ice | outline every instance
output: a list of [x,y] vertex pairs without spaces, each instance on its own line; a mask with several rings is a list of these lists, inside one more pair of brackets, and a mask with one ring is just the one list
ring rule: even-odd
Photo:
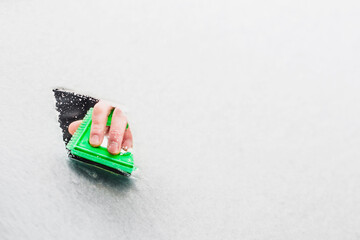
[[[266,239],[287,240],[322,239],[331,240],[360,238],[360,212],[360,161],[360,134],[359,1],[196,1],[99,1],[71,0],[53,1],[16,1],[2,0],[0,4],[0,118],[1,122],[0,239],[175,239]],[[52,88],[64,87],[95,98],[102,98],[126,106],[130,127],[134,137],[134,163],[140,170],[130,177],[117,176],[71,160],[67,156],[62,131],[59,127]]]

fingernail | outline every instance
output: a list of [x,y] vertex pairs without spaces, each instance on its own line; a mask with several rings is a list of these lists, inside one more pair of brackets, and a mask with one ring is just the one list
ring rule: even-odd
[[100,145],[101,143],[100,144],[100,139],[98,135],[93,135],[92,137],[91,135],[90,142],[92,145]]
[[118,154],[119,152],[119,144],[117,142],[113,142],[109,145],[108,150],[109,152],[113,154]]

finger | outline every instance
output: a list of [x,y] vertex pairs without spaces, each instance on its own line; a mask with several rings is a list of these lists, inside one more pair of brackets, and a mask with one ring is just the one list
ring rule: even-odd
[[112,110],[112,106],[107,103],[103,101],[99,101],[94,107],[93,113],[92,116],[92,122],[90,134],[90,143],[93,147],[97,147],[100,146],[103,140],[105,132],[107,120],[111,110]]
[[128,128],[127,130],[126,128],[124,135],[122,144],[122,148],[126,151],[130,148],[134,147],[133,146],[133,138],[130,128]]
[[81,124],[82,120],[78,120],[73,122],[69,125],[68,130],[71,135],[73,135],[75,133],[80,124]]
[[109,132],[108,143],[108,150],[111,154],[115,155],[120,153],[121,145],[124,135],[127,123],[127,118],[119,108],[115,108],[114,112],[113,112],[111,124]]

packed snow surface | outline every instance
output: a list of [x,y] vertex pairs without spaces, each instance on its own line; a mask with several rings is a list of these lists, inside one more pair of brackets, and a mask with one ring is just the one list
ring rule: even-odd
[[[1,126],[0,151],[0,239],[11,239],[254,239],[299,240],[310,239],[343,240],[358,239],[360,235],[360,132],[359,1],[235,1],[166,1],[101,1],[69,0],[55,1],[35,0],[21,1],[1,0],[0,5],[0,120]],[[128,109],[127,116],[134,135],[134,160],[139,171],[130,178],[116,177],[69,160],[57,119],[52,88],[63,87],[125,105]]]

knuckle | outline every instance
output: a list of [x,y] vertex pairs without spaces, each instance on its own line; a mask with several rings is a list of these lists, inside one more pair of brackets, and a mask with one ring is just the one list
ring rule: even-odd
[[117,117],[121,117],[123,114],[122,110],[118,108],[115,108],[114,113],[113,111],[113,116]]
[[120,141],[123,137],[124,132],[123,134],[123,132],[117,129],[115,130],[110,130],[109,135],[109,139],[112,141]]
[[91,133],[94,134],[101,134],[105,131],[104,130],[101,126],[97,125],[92,125],[91,129]]
[[95,127],[99,127],[102,123],[102,119],[98,118],[99,117],[94,117],[92,120],[92,125]]

